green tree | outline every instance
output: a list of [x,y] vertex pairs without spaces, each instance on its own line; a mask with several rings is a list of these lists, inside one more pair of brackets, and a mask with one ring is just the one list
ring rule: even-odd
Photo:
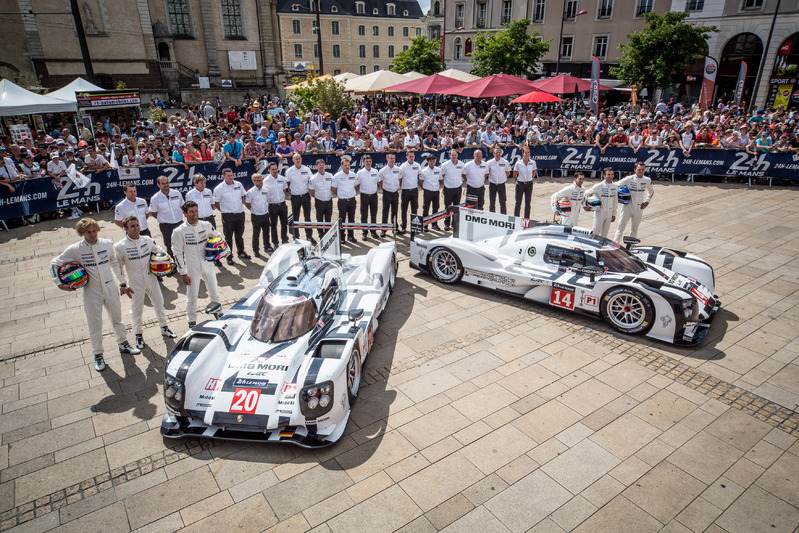
[[439,51],[439,42],[435,40],[428,40],[424,35],[419,35],[410,39],[411,44],[408,50],[399,52],[395,57],[389,70],[402,74],[408,72],[415,71],[426,75],[430,75],[441,71],[441,61]]
[[511,21],[504,29],[494,33],[478,33],[475,40],[475,46],[471,56],[475,66],[471,72],[482,77],[494,74],[501,73],[517,76],[523,76],[532,77],[538,70],[538,63],[550,47],[549,41],[542,41],[537,30],[527,34],[527,28],[531,23],[530,19]]
[[294,90],[289,97],[289,100],[297,103],[302,109],[311,110],[317,107],[323,111],[329,113],[334,117],[338,117],[343,109],[348,106],[349,100],[344,93],[344,84],[338,82],[332,78],[321,79],[317,78],[312,80],[308,80],[307,84]]
[[621,53],[619,60],[619,67],[611,67],[610,73],[630,85],[646,86],[653,88],[665,88],[672,84],[673,75],[683,73],[688,63],[702,59],[707,51],[707,40],[710,36],[710,32],[719,32],[715,26],[696,25],[684,22],[690,14],[682,12],[668,12],[661,16],[654,12],[650,12],[645,15],[646,27],[642,30],[627,35],[627,42],[619,44],[618,48]]

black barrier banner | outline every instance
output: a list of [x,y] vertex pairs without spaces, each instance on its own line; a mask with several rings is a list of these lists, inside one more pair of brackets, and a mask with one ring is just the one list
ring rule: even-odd
[[[799,179],[799,154],[766,153],[750,154],[742,150],[694,149],[687,158],[680,149],[641,149],[636,153],[630,148],[608,147],[603,155],[597,147],[558,145],[539,145],[532,147],[532,158],[541,170],[596,171],[608,166],[619,172],[632,172],[635,162],[642,161],[646,164],[648,173],[730,176],[756,178]],[[0,221],[102,201],[117,202],[123,198],[123,184],[137,185],[137,196],[148,198],[157,192],[156,178],[166,175],[171,187],[184,194],[193,188],[193,179],[196,174],[203,174],[207,180],[207,186],[213,188],[221,182],[223,169],[231,168],[235,178],[247,188],[252,187],[251,176],[256,170],[252,161],[246,161],[237,167],[227,162],[223,164],[207,163],[192,165],[156,165],[86,174],[92,181],[86,188],[79,189],[68,179],[63,180],[63,188],[57,189],[48,178],[40,178],[13,182],[14,192],[0,186]],[[314,172],[316,159],[324,159],[328,171],[338,172],[341,158],[333,154],[309,154],[303,156],[302,163]],[[521,149],[514,147],[505,147],[502,155],[513,165],[521,156]],[[386,165],[386,153],[372,153],[373,166],[379,169]],[[288,159],[268,158],[269,162],[278,162],[281,175],[293,163]],[[466,148],[459,158],[463,161],[472,160],[474,149]],[[360,169],[362,153],[352,156],[352,168]],[[436,152],[438,165],[449,159],[448,152]],[[405,161],[405,152],[396,153],[396,165]]]

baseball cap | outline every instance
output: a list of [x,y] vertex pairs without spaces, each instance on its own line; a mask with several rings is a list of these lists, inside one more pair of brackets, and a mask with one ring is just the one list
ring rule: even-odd
[[52,154],[51,152],[50,158],[53,159],[59,158],[60,156],[58,152],[53,152]]
[[380,131],[378,131],[377,133],[376,131],[376,136],[381,136],[384,134]]

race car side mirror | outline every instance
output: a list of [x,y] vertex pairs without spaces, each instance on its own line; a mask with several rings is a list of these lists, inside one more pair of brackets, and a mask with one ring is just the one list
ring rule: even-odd
[[624,237],[623,238],[623,242],[626,246],[624,247],[628,250],[630,249],[632,245],[640,244],[641,240],[633,237],[626,236]]
[[213,315],[217,320],[221,318],[223,313],[222,312],[223,309],[221,304],[216,302],[210,302],[205,309],[205,313]]
[[348,317],[349,321],[354,323],[358,321],[364,316],[364,312],[363,309],[353,309],[348,312]]
[[592,283],[594,283],[597,276],[602,274],[606,271],[602,268],[597,266],[586,266],[580,269],[580,271],[583,274],[589,275]]

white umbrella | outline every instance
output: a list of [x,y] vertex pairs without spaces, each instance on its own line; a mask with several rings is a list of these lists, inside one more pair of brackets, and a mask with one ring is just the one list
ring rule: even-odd
[[345,83],[348,80],[358,77],[358,75],[351,72],[346,72],[333,76],[333,79],[337,82],[341,83]]
[[379,92],[388,87],[408,81],[408,78],[400,74],[386,70],[381,70],[362,76],[348,80],[345,86],[345,91],[359,93],[372,93]]
[[439,73],[439,75],[449,77],[460,81],[467,82],[474,81],[481,78],[466,72],[455,69],[449,69]]
[[404,73],[403,76],[405,76],[411,79],[412,80],[420,79],[426,77],[426,75],[420,73],[415,71],[409,71],[411,72]]

